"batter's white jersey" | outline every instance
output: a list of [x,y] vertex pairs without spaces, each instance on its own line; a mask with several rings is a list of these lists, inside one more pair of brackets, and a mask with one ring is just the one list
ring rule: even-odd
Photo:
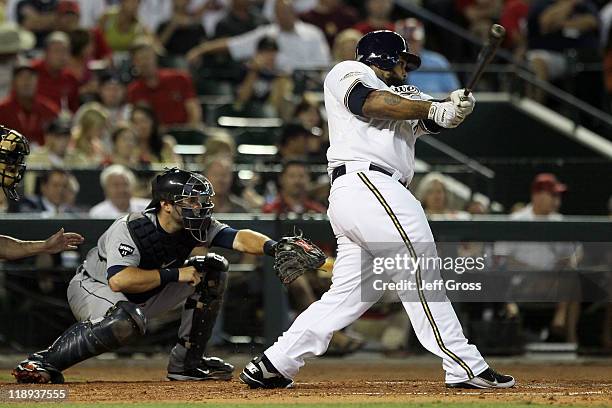
[[324,83],[324,92],[325,106],[328,118],[330,146],[327,152],[330,175],[333,168],[353,161],[374,163],[389,170],[400,172],[402,182],[409,183],[414,173],[415,142],[417,137],[428,133],[421,120],[389,120],[371,119],[354,115],[348,108],[348,95],[359,82],[366,87],[393,92],[408,99],[429,100],[433,97],[422,93],[416,87],[409,85],[390,87],[377,77],[374,71],[368,66],[360,62],[352,61],[343,61],[336,65],[328,74]]

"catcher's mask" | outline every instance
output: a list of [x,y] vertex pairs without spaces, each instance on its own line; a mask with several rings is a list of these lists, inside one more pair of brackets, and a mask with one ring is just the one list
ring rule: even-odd
[[16,189],[26,170],[25,157],[30,153],[29,144],[26,138],[16,131],[0,125],[0,183],[7,197],[12,200],[17,201],[20,199]]
[[204,177],[198,174],[176,168],[172,168],[157,176],[152,182],[152,193],[153,199],[147,208],[160,208],[160,201],[168,201],[180,209],[179,213],[181,214],[184,228],[190,232],[195,239],[201,242],[205,242],[208,228],[210,226],[212,213],[214,206],[210,198],[215,194],[211,183]]

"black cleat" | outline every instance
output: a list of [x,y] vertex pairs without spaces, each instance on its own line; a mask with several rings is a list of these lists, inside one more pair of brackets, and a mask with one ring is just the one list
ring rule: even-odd
[[11,374],[14,376],[18,383],[27,383],[42,384],[52,382],[50,383],[60,384],[64,383],[64,378],[61,372],[50,365],[38,360],[28,359],[19,363],[17,367],[13,369]]
[[269,360],[264,354],[254,359],[246,365],[239,377],[242,382],[248,385],[251,389],[260,388],[272,389],[273,388],[292,388],[294,384],[292,380],[284,377],[277,371]]
[[486,370],[473,378],[464,382],[458,383],[446,383],[446,388],[455,388],[478,389],[510,388],[514,386],[516,382],[512,376],[499,374],[494,370],[488,367]]
[[216,357],[203,357],[200,364],[197,368],[178,372],[168,372],[167,377],[169,380],[178,381],[192,381],[215,380],[230,380],[232,377],[234,366],[225,362],[221,359]]

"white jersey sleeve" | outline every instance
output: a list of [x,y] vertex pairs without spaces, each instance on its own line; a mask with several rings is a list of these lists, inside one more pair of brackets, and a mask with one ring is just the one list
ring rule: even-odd
[[333,97],[350,112],[348,105],[348,97],[355,86],[360,83],[366,87],[374,89],[380,89],[379,82],[371,68],[359,62],[353,61],[345,61],[338,64],[330,71],[325,80],[325,85]]

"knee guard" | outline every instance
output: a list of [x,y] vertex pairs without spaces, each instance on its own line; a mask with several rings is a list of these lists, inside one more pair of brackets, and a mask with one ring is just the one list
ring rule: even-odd
[[61,371],[89,358],[103,353],[116,350],[134,339],[144,335],[146,328],[146,319],[140,308],[134,304],[126,301],[119,301],[107,311],[103,318],[93,321],[78,322],[58,337],[48,349],[33,354],[30,358],[41,361]]
[[183,345],[187,350],[184,363],[185,369],[192,369],[197,367],[200,363],[205,351],[206,345],[210,337],[222,304],[223,296],[227,283],[227,269],[222,270],[211,270],[207,271],[205,276],[196,288],[196,292],[185,302],[185,310],[193,309],[193,313],[191,329],[188,339],[180,339],[179,343]]

